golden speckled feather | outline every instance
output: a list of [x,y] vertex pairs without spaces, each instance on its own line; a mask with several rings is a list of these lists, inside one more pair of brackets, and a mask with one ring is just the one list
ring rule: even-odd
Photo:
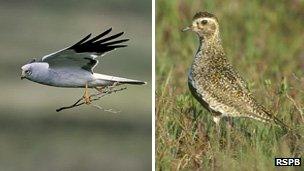
[[191,30],[198,34],[200,44],[189,72],[188,84],[191,91],[194,96],[202,105],[213,113],[215,118],[214,120],[218,122],[222,116],[235,117],[247,117],[259,120],[265,122],[269,122],[273,121],[286,128],[286,125],[279,120],[256,101],[247,88],[247,83],[233,67],[229,62],[223,49],[220,36],[218,20],[214,15],[206,12],[199,12],[194,17],[191,26],[187,27],[184,31]]

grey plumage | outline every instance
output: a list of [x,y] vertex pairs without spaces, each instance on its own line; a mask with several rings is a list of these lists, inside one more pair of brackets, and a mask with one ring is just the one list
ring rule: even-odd
[[22,66],[22,77],[35,82],[42,84],[59,87],[69,87],[73,88],[78,87],[85,87],[86,85],[91,88],[96,87],[101,87],[113,85],[114,83],[125,84],[145,84],[145,82],[137,80],[130,79],[94,73],[93,70],[98,63],[97,57],[102,56],[106,53],[115,49],[125,47],[128,45],[122,44],[130,39],[125,39],[115,40],[123,34],[123,32],[109,36],[108,35],[113,29],[109,29],[94,38],[90,39],[91,34],[87,36],[75,44],[71,46],[50,54],[43,57],[37,61],[32,61],[26,65]]

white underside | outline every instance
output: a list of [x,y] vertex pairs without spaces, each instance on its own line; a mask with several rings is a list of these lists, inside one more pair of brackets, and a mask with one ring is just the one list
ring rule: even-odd
[[127,79],[128,78],[118,77],[107,75],[95,73],[94,72],[93,77],[94,79],[101,80],[109,81],[118,82],[140,82],[139,80]]

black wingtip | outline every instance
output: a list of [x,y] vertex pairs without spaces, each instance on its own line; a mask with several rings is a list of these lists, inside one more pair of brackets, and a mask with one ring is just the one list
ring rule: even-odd
[[90,38],[92,34],[91,32],[90,34],[89,34],[85,37],[82,39],[77,43],[75,44],[80,44],[84,42]]
[[126,32],[121,32],[116,35],[119,35],[120,36],[124,34]]
[[92,34],[87,35],[86,37],[82,39],[78,42],[69,48],[74,50],[78,53],[85,52],[94,52],[100,54],[110,51],[117,48],[125,47],[128,45],[120,44],[121,43],[129,41],[129,39],[122,39],[114,40],[116,39],[124,34],[124,32],[120,32],[116,34],[110,35],[112,36],[106,36],[112,31],[112,27],[110,27],[110,28],[96,36],[90,39],[88,38],[90,38]]
[[112,45],[116,45],[114,44],[118,45],[117,44],[129,41],[129,39],[123,39],[115,41],[114,41],[102,44],[105,45],[109,46]]
[[90,40],[88,42],[92,43],[103,37],[111,32],[112,28],[109,29],[96,36]]
[[69,48],[69,49],[73,49],[75,47],[81,44],[87,40],[91,37],[92,33],[89,34],[83,38],[79,41]]

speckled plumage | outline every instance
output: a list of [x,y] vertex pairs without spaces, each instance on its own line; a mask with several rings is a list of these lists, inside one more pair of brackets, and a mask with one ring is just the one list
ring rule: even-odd
[[191,30],[197,33],[200,44],[189,72],[188,82],[191,92],[196,99],[214,115],[214,119],[217,123],[222,116],[235,117],[246,117],[255,119],[266,122],[274,121],[276,123],[283,123],[277,119],[261,105],[256,101],[247,88],[247,84],[237,71],[233,67],[229,62],[223,49],[220,37],[218,21],[214,15],[206,12],[200,12],[194,16],[192,25],[184,30]]

